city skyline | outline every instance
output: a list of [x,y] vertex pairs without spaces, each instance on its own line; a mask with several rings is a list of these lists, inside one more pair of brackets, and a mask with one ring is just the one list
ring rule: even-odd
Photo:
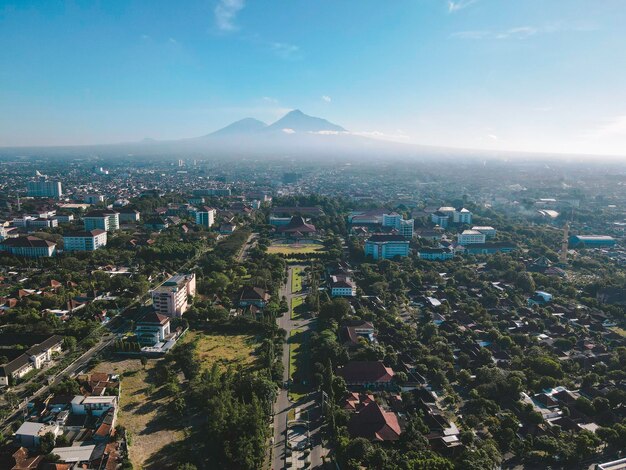
[[5,111],[0,118],[0,146],[80,145],[136,141],[146,138],[169,140],[205,135],[247,116],[271,123],[294,108],[330,120],[356,134],[404,143],[487,150],[623,156],[626,139],[626,92],[622,87],[626,51],[614,46],[626,37],[622,27],[626,12],[621,2],[608,0],[599,4],[581,0],[511,4],[487,0],[396,2],[383,6],[373,0],[350,4],[296,2],[256,4],[242,0],[190,1],[183,10],[167,2],[113,1],[97,6],[90,2],[41,5],[36,2],[0,1],[0,97]]

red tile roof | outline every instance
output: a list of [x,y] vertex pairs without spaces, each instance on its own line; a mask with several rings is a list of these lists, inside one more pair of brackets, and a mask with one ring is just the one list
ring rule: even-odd
[[352,416],[348,424],[348,431],[352,437],[362,437],[374,441],[390,441],[397,440],[402,432],[398,420],[397,416],[394,412],[384,411],[376,402],[371,402],[364,407]]

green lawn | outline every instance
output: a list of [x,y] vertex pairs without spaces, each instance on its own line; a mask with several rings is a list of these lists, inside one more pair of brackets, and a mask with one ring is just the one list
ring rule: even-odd
[[305,297],[293,297],[291,300],[291,319],[294,320],[303,318],[303,315],[306,308],[304,304]]
[[290,359],[289,360],[289,376],[291,383],[289,390],[289,396],[292,401],[297,401],[306,395],[310,392],[309,368],[308,359],[307,334],[299,330],[292,330],[289,340]]
[[289,255],[294,254],[320,254],[326,251],[324,245],[311,243],[309,244],[273,244],[268,247],[268,253]]
[[298,293],[302,290],[303,268],[299,267],[294,267],[292,271],[291,289],[292,293]]

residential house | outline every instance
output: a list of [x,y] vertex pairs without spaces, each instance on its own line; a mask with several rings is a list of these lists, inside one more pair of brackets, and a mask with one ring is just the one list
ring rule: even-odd
[[391,368],[385,366],[382,361],[352,361],[343,366],[338,368],[336,374],[344,378],[348,387],[356,387],[366,389],[382,389],[391,387],[393,382],[394,372]]

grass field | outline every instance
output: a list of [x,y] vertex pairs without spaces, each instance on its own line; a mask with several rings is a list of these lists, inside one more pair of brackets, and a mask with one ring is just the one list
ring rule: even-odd
[[166,409],[173,398],[161,393],[162,383],[158,383],[153,374],[156,360],[149,360],[144,370],[139,359],[114,359],[109,361],[100,363],[94,368],[94,372],[102,372],[119,374],[121,378],[121,386],[120,409],[118,413],[118,424],[124,426],[131,435],[132,443],[129,449],[129,456],[135,469],[155,469],[176,465],[176,455],[171,455],[171,462],[151,463],[151,459],[160,454],[162,449],[180,441],[184,440],[184,431],[179,423],[173,423],[168,419]]
[[254,336],[250,335],[240,335],[208,334],[198,331],[190,331],[185,336],[183,342],[196,342],[196,355],[203,369],[210,369],[216,361],[224,369],[231,365],[235,367],[241,365],[245,370],[253,366],[256,359],[254,352],[257,342]]
[[306,311],[306,306],[304,303],[305,297],[292,297],[291,302],[291,319],[293,320],[302,319]]
[[320,254],[325,252],[325,247],[320,244],[309,243],[305,244],[282,244],[276,243],[268,246],[268,253],[289,255],[292,254],[313,254],[311,253]]
[[289,362],[289,376],[291,383],[289,390],[289,396],[292,401],[296,401],[303,397],[310,391],[310,381],[308,375],[308,358],[306,340],[307,342],[306,334],[300,330],[292,330],[289,340],[290,355]]
[[292,271],[291,285],[291,289],[292,293],[298,293],[302,291],[302,283],[304,276],[304,272],[302,267],[294,267]]

